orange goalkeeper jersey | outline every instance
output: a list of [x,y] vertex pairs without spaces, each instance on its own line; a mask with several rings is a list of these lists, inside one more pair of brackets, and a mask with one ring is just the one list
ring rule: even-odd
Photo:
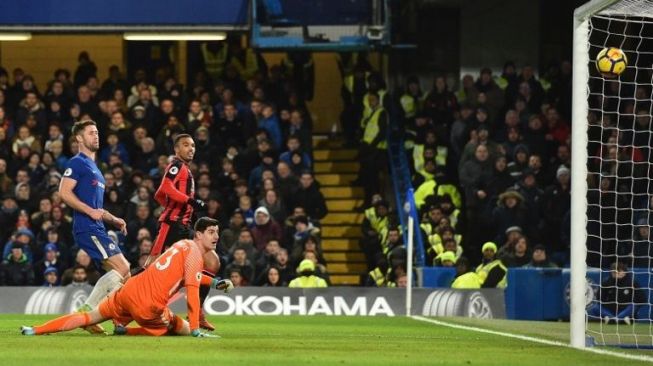
[[186,287],[188,311],[188,317],[191,329],[198,329],[200,308],[199,301],[199,287],[202,280],[203,258],[199,248],[192,240],[182,240],[175,243],[142,273],[127,281],[121,291],[133,304],[142,304],[145,312],[153,310],[166,308],[169,300],[182,286]]

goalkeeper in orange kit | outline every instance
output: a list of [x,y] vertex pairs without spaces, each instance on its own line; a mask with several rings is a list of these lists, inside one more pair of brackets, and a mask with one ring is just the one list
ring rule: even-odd
[[[167,334],[190,335],[197,337],[215,337],[200,331],[199,322],[200,309],[199,286],[206,285],[227,292],[233,288],[230,280],[218,280],[202,274],[204,253],[215,249],[219,238],[219,229],[217,220],[202,216],[195,224],[195,234],[193,240],[180,240],[174,244],[141,274],[128,280],[124,286],[100,303],[97,309],[89,312],[69,314],[50,321],[42,325],[31,327],[23,326],[20,331],[24,335],[38,335],[70,330],[95,324],[111,319],[118,323],[114,332],[116,334],[161,336]],[[189,322],[172,313],[167,305],[169,300],[183,285],[186,289]],[[125,327],[132,321],[138,323],[141,327]]]

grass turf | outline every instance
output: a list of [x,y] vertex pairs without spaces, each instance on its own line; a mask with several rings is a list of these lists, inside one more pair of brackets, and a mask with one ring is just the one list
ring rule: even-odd
[[[545,345],[492,335],[448,328],[426,323],[403,317],[388,318],[378,317],[211,317],[222,339],[182,337],[141,337],[93,336],[79,330],[46,336],[26,337],[19,334],[18,327],[23,324],[34,324],[49,320],[53,316],[0,315],[0,330],[1,357],[3,365],[120,365],[189,365],[212,362],[222,364],[264,365],[271,364],[296,365],[545,365],[611,365],[620,364],[637,365],[645,363],[583,352],[567,348]],[[510,321],[484,321],[465,319],[446,319],[456,323],[565,341],[568,323],[516,322]],[[106,328],[111,329],[110,323],[105,323]]]

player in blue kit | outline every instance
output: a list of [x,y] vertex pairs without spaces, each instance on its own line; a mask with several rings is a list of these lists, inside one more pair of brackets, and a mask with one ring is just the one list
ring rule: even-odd
[[[79,153],[69,160],[59,188],[60,196],[67,205],[73,209],[73,232],[76,244],[107,271],[97,282],[87,300],[80,310],[87,311],[97,308],[98,304],[120,286],[130,275],[130,265],[117,245],[109,237],[104,226],[104,222],[114,225],[126,235],[126,222],[103,209],[103,202],[105,187],[105,180],[95,162],[95,157],[99,147],[99,133],[95,122],[91,120],[83,120],[75,123],[72,129],[72,133],[79,145]],[[104,333],[102,327],[98,325],[87,328],[90,333]]]

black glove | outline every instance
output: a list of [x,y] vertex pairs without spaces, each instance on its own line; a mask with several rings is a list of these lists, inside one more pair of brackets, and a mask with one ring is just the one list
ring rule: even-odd
[[195,211],[199,211],[204,209],[206,205],[203,201],[199,199],[189,198],[187,202],[188,204],[192,206]]

